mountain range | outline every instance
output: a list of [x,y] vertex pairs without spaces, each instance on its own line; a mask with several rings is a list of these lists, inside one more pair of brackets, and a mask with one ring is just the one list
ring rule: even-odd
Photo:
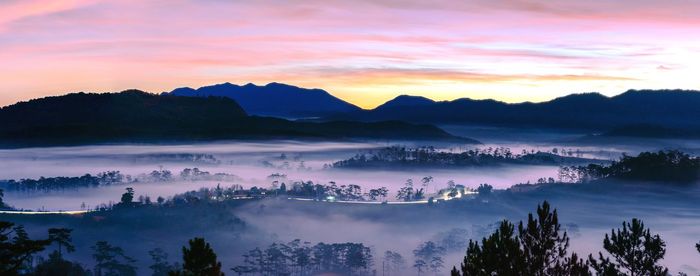
[[255,115],[289,118],[310,118],[320,121],[334,121],[339,120],[368,122],[393,121],[442,125],[448,124],[577,129],[595,131],[616,136],[624,135],[635,136],[667,136],[700,135],[700,96],[700,92],[689,90],[630,90],[612,97],[607,97],[598,93],[574,94],[539,103],[508,103],[492,100],[476,100],[465,98],[448,101],[435,101],[424,97],[401,95],[371,110],[365,110],[333,96],[324,90],[303,88],[279,83],[272,83],[262,86],[248,84],[241,86],[227,83],[195,88],[179,88],[164,94],[171,95],[200,97],[221,96],[236,100],[247,113]]
[[[468,143],[479,143],[474,140],[454,136],[433,125],[481,125],[593,130],[605,136],[683,137],[700,137],[700,92],[685,90],[631,90],[610,98],[597,93],[574,94],[539,103],[528,102],[511,104],[492,100],[459,99],[450,101],[435,101],[424,97],[401,95],[371,110],[364,110],[341,100],[322,90],[308,89],[277,83],[260,86],[249,84],[241,86],[225,83],[195,89],[181,88],[159,95],[151,94],[136,90],[102,94],[76,93],[21,102],[0,109],[0,146],[67,144],[103,142],[123,142],[266,138],[344,138],[457,140]],[[304,117],[308,119],[293,121],[265,116],[292,118]]]
[[661,129],[666,133],[685,133],[695,132],[700,129],[700,92],[685,90],[630,90],[616,96],[607,97],[597,93],[573,94],[542,103],[532,103],[528,102],[511,104],[492,100],[459,99],[451,101],[434,101],[426,98],[413,96],[399,96],[374,109],[353,111],[326,117],[329,121],[339,119],[369,122],[387,120],[397,120],[416,123],[442,124],[468,124],[525,127],[538,127],[597,130],[617,135],[641,133],[651,134]]
[[432,125],[415,124],[396,121],[368,122],[335,121],[319,122],[301,122],[269,117],[250,116],[236,101],[223,97],[186,97],[152,94],[136,90],[130,90],[119,93],[76,93],[27,101],[4,107],[0,111],[0,147],[12,147],[123,142],[159,142],[228,139],[286,139],[290,138],[335,139],[355,138],[419,140],[423,139],[479,143],[474,140],[454,136]]
[[217,96],[231,98],[240,104],[247,113],[253,115],[289,118],[322,117],[345,112],[361,111],[360,108],[335,97],[322,89],[307,89],[275,82],[262,86],[258,86],[251,83],[241,86],[233,84],[227,83],[205,86],[195,89],[188,87],[179,88],[163,93],[169,95],[199,97]]

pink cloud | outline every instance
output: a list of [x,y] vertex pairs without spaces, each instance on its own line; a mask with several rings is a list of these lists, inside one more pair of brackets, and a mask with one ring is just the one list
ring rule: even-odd
[[0,30],[1,30],[7,27],[6,25],[16,21],[31,17],[38,17],[48,15],[59,12],[68,11],[73,9],[91,4],[97,2],[94,0],[60,0],[50,1],[28,0],[10,0],[6,1],[0,2]]

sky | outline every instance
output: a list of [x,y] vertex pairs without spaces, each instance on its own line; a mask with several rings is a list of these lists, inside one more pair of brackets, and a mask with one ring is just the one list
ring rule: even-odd
[[342,99],[365,108],[372,108],[400,94],[425,96],[437,100],[449,100],[458,98],[495,99],[507,102],[543,101],[573,93],[592,92],[614,95],[629,89],[700,89],[700,0],[543,1],[505,0],[444,1],[400,0],[283,0],[232,1],[218,0],[103,1],[99,0],[0,0],[0,106],[34,98],[80,91],[93,92],[111,92],[134,88],[157,93],[184,86],[197,87],[226,82],[241,84],[279,82],[310,88],[321,88]]

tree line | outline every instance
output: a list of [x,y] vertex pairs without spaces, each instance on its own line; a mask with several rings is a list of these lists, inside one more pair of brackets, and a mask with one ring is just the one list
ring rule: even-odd
[[[173,200],[223,200],[229,198],[244,197],[257,198],[280,196],[286,196],[312,199],[320,201],[326,200],[331,201],[385,201],[389,199],[390,190],[385,187],[376,188],[365,190],[360,186],[355,184],[341,184],[331,181],[326,184],[322,184],[311,181],[293,181],[289,183],[273,180],[270,187],[266,188],[254,186],[246,190],[241,185],[234,185],[225,189],[217,185],[215,189],[207,188],[202,188],[196,191],[192,191],[173,197]],[[426,192],[433,183],[433,177],[427,176],[420,179],[420,183],[414,184],[414,179],[407,179],[402,187],[398,189],[394,199],[400,201],[414,201],[427,199]],[[438,194],[445,194],[452,198],[472,191],[472,189],[448,180],[447,187],[439,190]],[[493,188],[487,184],[482,184],[474,191],[483,192],[489,192]]]
[[371,249],[361,243],[318,243],[314,245],[297,239],[287,243],[273,243],[266,248],[254,248],[243,255],[244,264],[233,267],[232,270],[239,275],[315,275],[322,272],[329,273],[329,272],[346,273],[352,275],[370,275],[374,262]]
[[494,165],[506,163],[519,164],[557,164],[579,162],[583,161],[579,157],[567,156],[565,152],[559,152],[556,148],[552,152],[534,151],[529,151],[523,150],[522,153],[514,153],[508,148],[503,147],[480,149],[472,149],[460,152],[445,151],[439,150],[433,147],[426,147],[410,148],[399,146],[393,146],[374,151],[357,154],[350,158],[325,165],[324,168],[362,168],[385,167],[417,166],[426,167],[443,167],[445,166],[456,167]]
[[93,188],[105,186],[126,184],[140,182],[157,182],[180,181],[219,181],[226,182],[239,181],[242,179],[234,174],[220,173],[212,173],[195,168],[185,168],[179,174],[175,175],[170,170],[162,169],[154,170],[149,173],[144,173],[134,176],[124,174],[119,171],[108,171],[99,173],[95,175],[87,174],[75,177],[41,177],[37,179],[0,180],[0,186],[9,191],[34,192],[42,191],[46,192],[56,190],[83,188]]
[[615,161],[608,165],[592,164],[585,166],[578,166],[562,167],[559,172],[559,177],[562,182],[573,182],[577,183],[588,182],[607,178],[636,181],[651,181],[684,183],[689,184],[700,180],[700,158],[691,156],[685,153],[675,150],[665,150],[667,151],[649,152],[644,152],[640,153],[636,156],[623,155],[619,160]]

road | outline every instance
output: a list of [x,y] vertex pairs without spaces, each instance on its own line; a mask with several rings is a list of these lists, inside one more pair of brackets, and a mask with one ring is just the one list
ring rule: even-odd
[[[361,204],[380,205],[384,204],[391,205],[423,204],[426,204],[430,201],[426,200],[414,201],[393,201],[384,203],[380,201],[353,201],[331,200],[325,200],[319,201],[314,199],[289,197],[288,200],[299,201],[313,201],[331,203],[354,204]],[[74,210],[72,211],[0,211],[0,214],[9,214],[32,215],[54,215],[58,214],[63,215],[78,215],[93,212],[92,210]],[[450,200],[455,199],[461,197],[461,195],[454,198],[444,198],[441,200]],[[250,197],[241,198],[235,198],[238,199],[250,199]]]
[[50,215],[54,214],[75,215],[84,214],[92,211],[84,210],[77,210],[75,211],[0,211],[0,214],[12,214],[33,215]]

